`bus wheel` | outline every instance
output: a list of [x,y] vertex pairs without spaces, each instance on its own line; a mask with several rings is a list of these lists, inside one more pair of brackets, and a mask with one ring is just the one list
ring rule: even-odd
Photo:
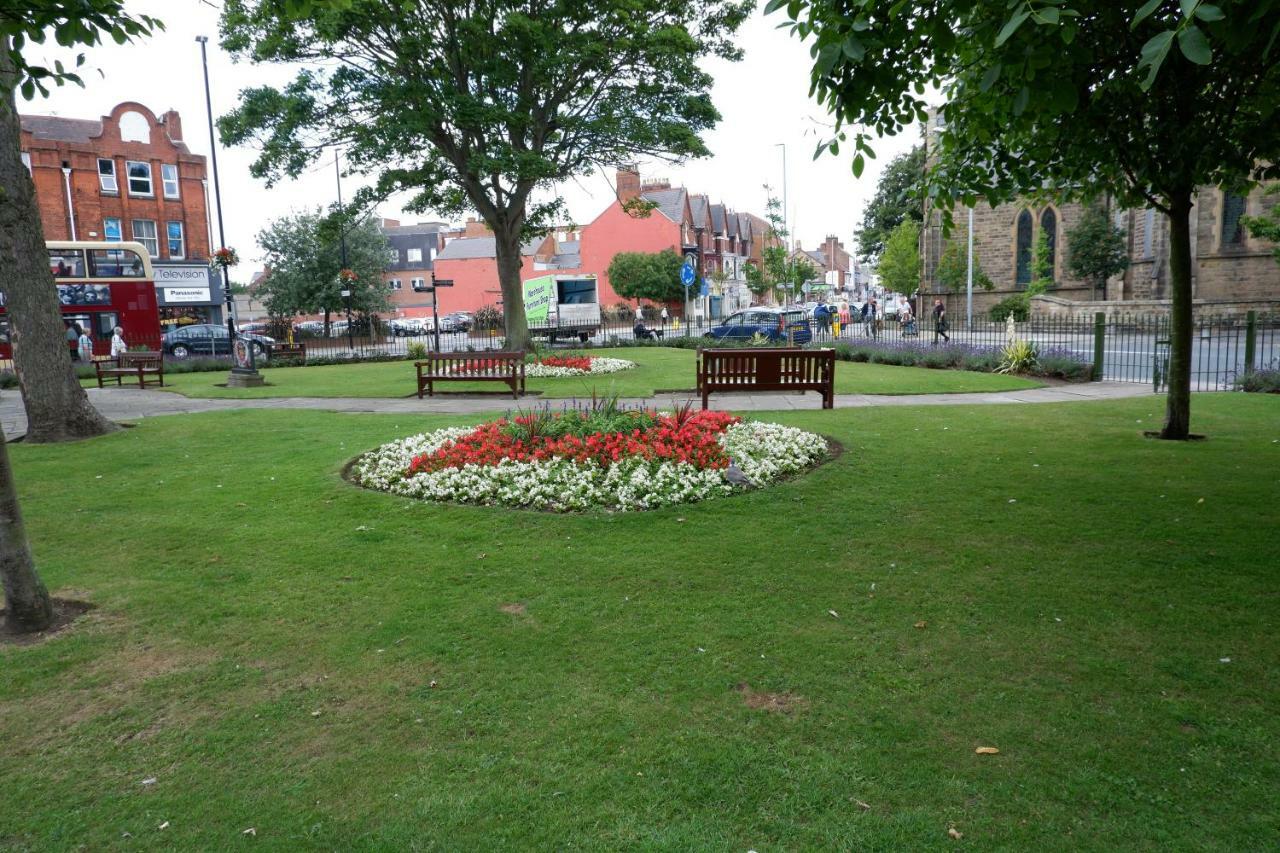
[[185,345],[179,344],[172,349],[172,354],[175,359],[184,360],[190,355],[190,351]]

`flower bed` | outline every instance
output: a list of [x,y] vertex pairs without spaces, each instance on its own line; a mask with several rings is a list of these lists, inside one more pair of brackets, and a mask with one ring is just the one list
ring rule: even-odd
[[532,378],[554,378],[614,373],[633,368],[637,365],[627,360],[603,357],[566,355],[564,356],[545,356],[526,365],[526,376]]
[[643,410],[627,411],[608,406],[584,411],[540,412],[489,422],[473,428],[447,428],[391,442],[357,459],[350,472],[355,482],[366,487],[426,500],[560,511],[649,509],[727,495],[751,486],[767,486],[816,464],[830,452],[822,436],[774,423],[743,421],[727,413],[682,411],[666,414]]

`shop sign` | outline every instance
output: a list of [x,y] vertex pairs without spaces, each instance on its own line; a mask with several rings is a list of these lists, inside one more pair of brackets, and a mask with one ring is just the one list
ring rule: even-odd
[[182,303],[209,303],[211,299],[209,288],[175,287],[165,287],[161,290],[164,300],[167,304]]

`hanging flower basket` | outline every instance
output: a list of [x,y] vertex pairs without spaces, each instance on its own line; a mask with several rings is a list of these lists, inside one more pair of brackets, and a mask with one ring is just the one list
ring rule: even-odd
[[345,284],[350,284],[358,281],[359,276],[355,271],[349,268],[344,268],[339,273],[340,280]]
[[239,264],[239,260],[238,255],[235,249],[228,247],[222,247],[213,252],[213,256],[215,263],[225,268]]

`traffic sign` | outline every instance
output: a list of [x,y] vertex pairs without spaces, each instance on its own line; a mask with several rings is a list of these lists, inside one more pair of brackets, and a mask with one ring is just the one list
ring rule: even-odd
[[710,291],[708,283],[704,277],[701,282],[700,296],[705,297],[709,296]]
[[686,287],[693,286],[696,276],[695,270],[692,261],[692,256],[689,256],[681,271],[681,282]]

